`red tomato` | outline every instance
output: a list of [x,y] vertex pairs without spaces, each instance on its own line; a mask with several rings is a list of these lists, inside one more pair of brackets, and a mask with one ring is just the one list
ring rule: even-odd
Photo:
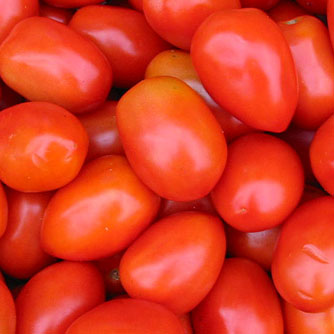
[[89,5],[97,4],[103,2],[100,0],[42,0],[46,3],[50,5],[55,7],[68,8],[72,8],[83,7]]
[[225,256],[225,235],[222,222],[216,217],[208,214],[188,211],[166,217],[153,225],[136,240],[126,251],[122,258],[120,265],[120,275],[122,284],[129,295],[134,298],[144,299],[156,302],[165,306],[177,314],[182,314],[190,311],[203,299],[213,286],[220,272]]
[[264,10],[268,10],[274,7],[279,1],[280,0],[241,0],[241,3],[242,7],[257,8]]
[[40,17],[34,17],[25,20],[16,25],[0,48],[0,75],[5,83],[27,99],[33,101],[43,101],[55,103],[73,112],[79,113],[92,110],[105,101],[111,87],[112,77],[110,64],[102,52],[92,43],[65,25],[48,18]]
[[237,139],[229,145],[227,163],[222,177],[212,192],[213,204],[226,223],[241,231],[248,232],[255,232],[271,228],[283,222],[296,207],[301,197],[304,186],[304,178],[302,165],[296,152],[287,144],[283,141],[267,134],[257,133],[246,135]]
[[[7,108],[23,102],[25,102],[24,101],[23,97],[22,97],[6,85],[1,81],[0,82],[0,97],[1,95],[0,102],[0,111]],[[2,91],[2,95],[1,93]]]
[[242,333],[271,334],[283,334],[283,321],[279,301],[272,283],[262,268],[255,263],[246,259],[238,258],[226,260],[218,280],[213,288],[208,295],[197,308],[193,311],[192,316],[194,328],[196,334],[221,334]]
[[85,165],[78,177],[72,182],[58,191],[51,200],[47,208],[41,230],[41,237],[42,245],[46,252],[57,257],[72,260],[93,260],[113,255],[128,247],[151,222],[156,215],[160,204],[160,198],[148,189],[136,176],[125,158],[120,156],[104,156]]
[[91,160],[109,154],[123,154],[123,149],[116,123],[116,109],[117,101],[106,101],[101,107],[94,111],[89,113],[85,113],[78,116],[79,119],[86,130],[89,138],[89,146],[86,160]]
[[215,13],[205,20],[195,34],[192,41],[191,54],[194,65],[204,86],[216,102],[223,108],[248,125],[258,129],[275,132],[282,132],[287,128],[293,116],[297,104],[298,94],[296,73],[292,57],[288,45],[276,24],[264,13],[257,9],[238,9],[236,10],[226,10]]
[[160,38],[150,27],[142,14],[134,10],[126,8],[107,6],[87,6],[77,11],[68,25],[79,33],[95,42],[106,55],[112,66],[114,82],[115,86],[129,88],[144,78],[145,70],[148,64],[155,55],[164,50],[169,48],[169,44]]
[[334,198],[330,197],[320,197],[305,203],[298,208],[287,220],[284,224],[278,242],[275,252],[272,267],[272,274],[276,288],[284,299],[299,309],[308,312],[318,312],[330,307],[334,304],[334,244],[333,246],[334,232],[333,224],[334,216]]
[[324,122],[316,132],[310,148],[310,157],[312,169],[315,176],[319,182],[326,191],[332,195],[334,195],[334,115]]
[[40,16],[47,17],[54,20],[64,24],[68,24],[73,15],[73,12],[69,10],[55,7],[51,6],[41,3],[40,6]]
[[16,300],[17,318],[17,329],[16,334],[44,334],[48,333],[57,334],[64,334],[66,330],[74,320],[104,301],[104,286],[102,276],[96,267],[89,263],[70,262],[64,261],[47,267],[31,278],[21,291]]
[[281,21],[286,21],[291,20],[296,17],[307,14],[307,12],[295,2],[291,0],[280,0],[278,4],[274,7],[268,11],[268,13],[272,19],[278,22]]
[[63,186],[72,180],[79,172],[87,154],[88,144],[87,134],[77,118],[63,108],[53,104],[44,102],[26,102],[3,110],[0,114],[0,179],[9,186],[17,190],[27,192],[40,192],[55,189]]
[[205,19],[213,13],[224,9],[241,8],[240,0],[201,0],[200,2],[197,0],[161,0],[158,2],[150,0],[142,0],[143,4],[143,11],[148,22],[157,33],[170,43],[182,49],[189,50],[190,48],[192,38],[196,30]]
[[16,313],[14,301],[12,296],[5,283],[1,279],[0,282],[0,306],[1,304],[0,311],[0,333],[5,334],[17,334],[17,332],[15,332],[16,322]]
[[179,315],[179,319],[181,323],[184,330],[182,333],[183,334],[193,334],[193,330],[191,322],[190,314],[188,313],[180,316]]
[[327,0],[296,0],[298,4],[307,10],[307,11],[318,14],[326,14],[327,6]]
[[119,333],[154,334],[182,334],[182,327],[177,317],[170,311],[161,305],[142,300],[130,299],[117,299],[102,304],[82,316],[74,322],[66,332],[66,334],[70,334],[115,333]]
[[[8,216],[8,205],[7,201],[6,194],[3,187],[1,183],[0,184],[0,239],[4,234],[7,226]],[[0,332],[1,334],[1,330]]]
[[7,191],[9,208],[8,225],[4,235],[0,240],[0,268],[9,275],[16,278],[25,279],[30,277],[55,260],[44,252],[40,245],[40,229],[45,209],[53,193],[21,193],[10,189]]
[[254,131],[253,129],[249,127],[221,108],[211,97],[204,88],[193,66],[191,58],[189,53],[179,50],[168,50],[160,53],[152,60],[146,69],[145,78],[148,78],[162,76],[170,76],[175,77],[183,81],[196,91],[205,101],[209,107],[224,131],[225,138],[228,142],[246,133]]
[[133,8],[139,11],[143,11],[143,0],[129,0],[129,2]]
[[116,113],[118,127],[125,152],[133,169],[145,184],[162,197],[177,201],[189,201],[203,197],[208,194],[217,182],[221,175],[225,165],[227,153],[225,138],[219,125],[201,97],[187,85],[178,79],[170,77],[158,77],[145,80],[135,86],[124,95],[118,103]]

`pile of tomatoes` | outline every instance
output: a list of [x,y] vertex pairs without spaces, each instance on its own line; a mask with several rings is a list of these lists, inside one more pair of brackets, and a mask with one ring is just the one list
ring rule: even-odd
[[0,334],[334,334],[334,0],[109,0],[0,0]]

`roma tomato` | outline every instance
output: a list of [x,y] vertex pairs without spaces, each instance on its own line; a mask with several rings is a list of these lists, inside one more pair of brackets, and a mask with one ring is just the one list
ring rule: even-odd
[[164,218],[154,224],[139,237],[125,252],[120,262],[120,273],[121,281],[126,291],[131,297],[148,300],[162,304],[177,314],[181,314],[189,312],[203,299],[213,286],[222,267],[225,255],[225,236],[223,224],[217,217],[204,213],[188,211],[172,215]]
[[15,330],[16,326],[16,313],[14,301],[11,293],[7,287],[4,281],[0,280],[0,332],[4,334],[18,334]]
[[0,239],[3,235],[7,227],[8,215],[8,204],[6,194],[3,187],[1,183],[0,184]]
[[271,228],[283,222],[296,207],[302,195],[304,186],[304,177],[302,165],[296,152],[282,140],[267,134],[257,133],[245,135],[237,139],[229,145],[227,163],[222,177],[212,192],[212,198],[215,207],[226,223],[241,231],[248,232],[255,232]]
[[274,255],[272,267],[272,274],[275,285],[278,291],[283,298],[297,308],[306,312],[319,312],[334,305],[334,244],[333,246],[334,232],[333,222],[334,216],[334,198],[325,196],[307,202],[300,206],[287,220],[283,226]]
[[117,299],[101,304],[75,321],[66,332],[66,334],[119,333],[154,334],[160,333],[163,334],[182,334],[183,329],[177,317],[170,311],[161,305],[146,301],[128,298],[126,299]]
[[145,69],[153,57],[160,52],[170,47],[168,43],[161,39],[152,29],[147,23],[143,14],[131,9],[125,8],[100,5],[102,6],[87,6],[77,11],[69,24],[69,26],[84,36],[90,39],[102,50],[109,60],[112,67],[115,86],[129,88],[144,78]]
[[89,5],[97,4],[103,2],[100,0],[42,0],[46,3],[50,5],[55,7],[68,8],[74,8],[83,7]]
[[272,132],[282,132],[287,128],[293,116],[297,104],[298,96],[297,78],[294,63],[288,45],[276,23],[259,9],[244,9],[226,10],[215,13],[205,20],[196,32],[192,41],[191,54],[194,65],[204,86],[212,97],[220,106],[251,127]]
[[78,113],[92,110],[104,102],[109,92],[112,81],[111,66],[102,52],[91,42],[65,25],[45,17],[34,17],[24,20],[16,25],[0,48],[0,75],[5,83],[30,101],[43,101],[55,103],[73,112]]
[[192,313],[192,317],[194,328],[196,334],[220,334],[243,333],[272,334],[283,334],[283,320],[279,300],[271,281],[262,268],[257,264],[246,259],[238,258],[226,259],[220,275],[215,285],[208,295]]
[[280,0],[241,0],[241,3],[242,7],[247,8],[245,7],[254,8],[258,8],[264,10],[268,10],[274,7],[279,1]]
[[46,266],[52,263],[54,259],[42,250],[40,244],[40,229],[45,209],[53,193],[21,193],[8,188],[7,193],[9,209],[8,221],[8,225],[4,235],[0,239],[0,268],[9,275],[16,278],[23,279],[29,278]]
[[315,176],[321,185],[326,191],[332,195],[334,195],[334,115],[327,120],[323,123],[317,131],[311,144],[310,151],[310,157],[312,169]]
[[160,204],[160,198],[146,187],[136,176],[125,158],[120,156],[104,156],[85,165],[78,177],[72,182],[58,191],[51,200],[46,210],[41,230],[41,239],[44,250],[48,253],[57,257],[73,260],[93,260],[110,256],[119,252],[129,246],[150,223],[156,215]]
[[66,261],[54,264],[44,269],[30,279],[25,285],[19,294],[16,300],[17,318],[17,329],[16,334],[44,334],[48,333],[57,334],[64,334],[66,330],[71,324],[75,320],[80,316],[98,305],[104,302],[104,284],[101,274],[95,266],[89,263],[70,262]]
[[282,21],[286,21],[294,19],[296,17],[309,14],[306,11],[294,1],[290,0],[280,0],[278,4],[274,7],[268,11],[269,16],[275,21],[277,22]]
[[55,7],[47,5],[48,4],[41,3],[40,6],[40,16],[47,17],[54,20],[64,24],[68,24],[74,13],[70,10]]
[[162,197],[177,201],[188,201],[200,198],[208,194],[215,185],[220,177],[225,166],[227,153],[225,138],[219,125],[202,98],[187,85],[178,79],[170,77],[158,77],[144,80],[129,90],[119,101],[116,112],[118,128],[126,155],[135,172],[145,184]]
[[39,192],[52,190],[63,186],[72,180],[79,172],[86,157],[88,146],[88,138],[84,128],[75,116],[63,108],[53,104],[44,102],[27,102],[3,110],[0,114],[0,179],[9,186],[14,189],[25,192]]
[[304,8],[309,12],[317,14],[326,14],[328,0],[296,0],[298,4]]

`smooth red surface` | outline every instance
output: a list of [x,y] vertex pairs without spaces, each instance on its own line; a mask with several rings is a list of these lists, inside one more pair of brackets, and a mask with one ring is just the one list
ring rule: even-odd
[[48,4],[41,3],[39,12],[41,17],[47,17],[56,21],[64,24],[68,24],[74,13],[70,10],[55,7],[47,5]]
[[299,309],[308,312],[319,312],[334,305],[334,247],[333,243],[334,233],[333,221],[334,217],[334,198],[326,196],[306,202],[295,211],[283,225],[274,256],[272,267],[272,275],[277,290],[284,299]]
[[42,0],[46,3],[52,6],[64,8],[75,8],[82,7],[90,5],[97,4],[103,2],[103,0],[102,1],[100,0]]
[[80,170],[86,157],[88,146],[88,138],[84,128],[75,116],[63,108],[51,103],[41,102],[26,102],[3,110],[0,114],[0,177],[3,182],[12,188],[25,192],[39,192],[52,190],[62,187],[76,177]]
[[304,8],[309,12],[316,14],[326,14],[328,0],[296,0],[298,4]]
[[73,260],[93,260],[113,255],[128,247],[151,222],[156,215],[160,204],[160,198],[146,187],[136,176],[125,158],[117,155],[101,157],[85,165],[78,177],[72,182],[58,191],[51,200],[46,210],[41,230],[41,237],[42,245],[45,251],[57,257]]
[[106,57],[93,43],[65,25],[45,17],[33,17],[25,20],[16,25],[0,48],[0,74],[4,82],[10,87],[26,98],[31,101],[42,101],[55,103],[73,112],[78,113],[92,110],[102,104],[105,100],[111,87],[112,79],[111,67]]
[[191,54],[194,65],[204,86],[212,97],[219,105],[249,126],[262,130],[274,132],[282,132],[287,128],[293,116],[298,101],[298,91],[295,67],[289,47],[277,25],[262,11],[252,8],[246,9],[225,10],[215,13],[205,20],[196,32],[192,41]]
[[264,10],[268,10],[274,7],[279,1],[280,0],[240,0],[243,8],[256,8]]
[[277,22],[282,21],[287,21],[299,16],[309,14],[305,10],[294,1],[290,0],[280,0],[277,5],[268,11],[268,13],[271,18]]
[[15,330],[16,326],[16,313],[14,301],[11,293],[7,287],[4,281],[0,280],[0,306],[1,304],[0,311],[0,332],[4,334],[18,334]]
[[227,150],[224,136],[218,123],[200,96],[181,80],[170,77],[157,77],[144,80],[129,90],[120,100],[117,106],[116,114],[118,127],[126,155],[133,169],[145,184],[162,197],[177,201],[188,201],[200,198],[208,194],[217,182],[223,171],[226,161]]
[[278,297],[271,281],[262,268],[257,264],[246,259],[238,258],[226,259],[220,275],[215,285],[208,295],[196,309],[192,313],[193,326],[196,334],[220,334],[243,333],[272,334],[283,334],[283,321]]

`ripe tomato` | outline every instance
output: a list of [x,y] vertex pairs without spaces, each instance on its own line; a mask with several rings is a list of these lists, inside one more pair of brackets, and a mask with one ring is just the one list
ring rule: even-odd
[[296,152],[287,144],[283,141],[267,134],[257,133],[248,134],[237,139],[229,145],[227,163],[222,177],[212,192],[213,204],[226,223],[241,231],[248,232],[255,232],[271,228],[282,223],[295,208],[300,200],[304,186],[304,178],[302,165]]
[[283,322],[279,300],[271,281],[262,268],[257,264],[246,259],[238,258],[232,258],[225,261],[223,268],[217,282],[208,295],[192,313],[194,329],[196,334],[219,334],[242,333],[271,334],[283,334]]
[[12,296],[4,281],[0,280],[0,306],[1,304],[0,311],[0,333],[7,334],[18,334],[15,330],[16,326],[16,313],[14,301]]
[[52,102],[64,107],[70,111],[78,113],[92,110],[105,101],[111,87],[112,77],[110,64],[102,52],[92,43],[65,25],[48,18],[40,17],[33,17],[25,20],[16,25],[0,48],[0,75],[5,83],[30,101],[41,101]]
[[0,179],[14,189],[25,192],[39,192],[52,190],[63,186],[72,180],[79,172],[86,157],[88,146],[88,137],[83,127],[76,117],[63,108],[53,104],[44,102],[27,102],[3,110],[0,114]]
[[4,235],[0,239],[0,268],[9,275],[16,278],[27,279],[55,260],[42,250],[40,244],[40,229],[45,209],[53,193],[22,193],[9,189],[7,191],[9,213],[8,218],[8,225]]
[[48,4],[41,3],[40,6],[40,16],[47,17],[54,20],[64,24],[68,24],[73,15],[73,12],[69,10],[61,8],[59,8],[47,5]]
[[213,286],[220,272],[225,256],[225,235],[222,222],[217,217],[204,213],[188,211],[172,215],[164,218],[154,224],[147,230],[125,251],[120,264],[120,274],[122,285],[131,297],[153,301],[162,304],[177,314],[181,314],[189,312],[203,299]]
[[89,263],[70,262],[66,261],[54,264],[44,269],[31,278],[25,285],[19,294],[16,300],[17,316],[17,329],[16,334],[44,334],[48,333],[57,334],[63,334],[73,321],[83,314],[100,304],[104,302],[104,284],[101,274],[95,266]]
[[274,7],[279,1],[280,0],[241,0],[241,3],[242,7],[247,8],[245,7],[254,8],[258,8],[264,10],[268,10]]
[[126,299],[117,299],[101,304],[75,321],[66,332],[67,334],[118,333],[155,334],[159,333],[164,334],[182,334],[182,327],[177,317],[170,311],[161,305],[146,301],[128,298]]
[[327,1],[329,0],[296,0],[298,4],[304,8],[308,11],[312,13],[319,14],[326,14],[327,6]]
[[308,312],[318,312],[330,307],[334,304],[334,272],[333,268],[334,260],[334,248],[333,244],[334,234],[333,222],[334,216],[334,198],[325,196],[307,202],[300,206],[287,220],[283,226],[274,255],[272,267],[272,274],[276,288],[284,299],[299,309]]
[[145,80],[130,89],[119,101],[116,112],[118,127],[125,152],[133,169],[145,184],[162,197],[177,201],[188,201],[200,198],[208,194],[217,182],[223,171],[226,161],[227,151],[225,139],[221,129],[211,112],[199,95],[183,82],[175,78],[169,77],[158,77]]
[[272,19],[278,22],[281,21],[286,21],[294,19],[296,17],[309,14],[304,10],[304,9],[295,2],[291,0],[280,0],[278,4],[274,7],[268,11],[268,13]]
[[115,86],[129,88],[144,78],[145,69],[153,57],[160,52],[170,47],[168,43],[161,39],[152,29],[147,23],[143,14],[131,9],[118,7],[106,6],[87,6],[77,11],[69,24],[69,26],[84,36],[89,38],[102,50],[109,60],[112,67]]
[[7,201],[6,194],[3,187],[1,183],[0,184],[0,238],[3,236],[7,227],[8,215],[8,205]]
[[266,14],[259,9],[244,9],[226,10],[215,13],[205,20],[196,32],[192,41],[191,54],[194,65],[204,86],[216,102],[223,108],[248,125],[257,129],[275,132],[282,132],[287,128],[293,116],[297,103],[298,96],[297,81],[294,64],[288,45],[278,27]]
[[129,246],[151,222],[157,213],[160,203],[160,198],[146,187],[136,176],[125,158],[120,156],[105,156],[95,160],[84,166],[78,177],[72,182],[58,191],[51,200],[46,210],[41,230],[41,236],[42,246],[46,252],[57,257],[72,260],[93,260],[110,256],[119,252]]
[[103,2],[100,0],[42,0],[46,3],[50,5],[55,7],[68,8],[74,8],[83,7],[89,5],[97,4]]
[[326,191],[332,195],[334,195],[334,115],[324,122],[316,132],[310,148],[310,157],[312,169],[315,176],[319,182]]

